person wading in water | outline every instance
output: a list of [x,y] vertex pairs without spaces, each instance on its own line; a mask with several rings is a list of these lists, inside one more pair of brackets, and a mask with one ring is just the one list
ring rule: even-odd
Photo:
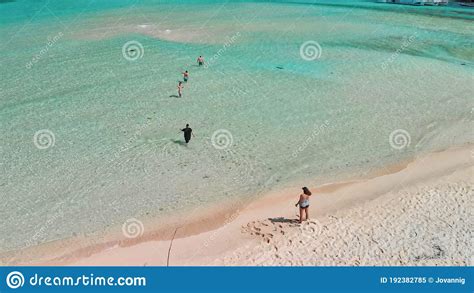
[[189,124],[186,124],[186,128],[180,130],[183,131],[184,135],[184,137],[186,144],[190,141],[192,135],[194,138],[194,133],[193,135],[192,130],[189,126]]

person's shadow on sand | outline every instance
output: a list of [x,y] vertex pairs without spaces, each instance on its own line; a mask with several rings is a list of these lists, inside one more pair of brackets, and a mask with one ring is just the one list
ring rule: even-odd
[[179,96],[177,95],[171,95],[168,97],[173,98],[179,98]]
[[268,220],[274,224],[277,223],[298,223],[298,220],[296,219],[289,219],[282,217],[279,217],[275,218],[268,218]]

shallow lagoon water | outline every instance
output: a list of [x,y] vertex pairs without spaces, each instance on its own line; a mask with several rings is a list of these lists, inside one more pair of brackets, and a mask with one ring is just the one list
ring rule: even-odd
[[[75,235],[96,233],[132,218],[165,217],[177,209],[181,211],[229,199],[243,199],[302,182],[310,186],[364,175],[423,153],[472,142],[472,112],[473,36],[472,9],[386,5],[366,2],[284,3],[169,1],[126,1],[94,1],[90,7],[70,1],[17,1],[0,4],[2,56],[0,123],[2,130],[0,170],[2,174],[0,184],[1,202],[0,251],[6,251]],[[300,46],[307,41],[316,41],[321,47],[320,58],[308,61],[301,57]],[[129,41],[139,42],[143,48],[142,57],[132,62],[123,57],[122,47]],[[174,97],[180,73],[187,69],[191,75],[182,99]],[[183,145],[180,130],[189,122],[197,135],[187,147]],[[390,134],[402,129],[402,148],[390,144]],[[33,141],[39,130],[48,130],[50,141]],[[195,67],[195,59],[201,54],[210,62],[206,68]]]

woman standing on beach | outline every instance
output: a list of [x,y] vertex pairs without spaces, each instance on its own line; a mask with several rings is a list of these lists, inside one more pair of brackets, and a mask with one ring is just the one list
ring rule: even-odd
[[302,223],[303,219],[303,214],[304,212],[306,216],[305,220],[307,220],[309,219],[309,215],[308,211],[309,207],[309,198],[311,195],[312,194],[307,187],[304,187],[302,188],[303,192],[304,193],[300,194],[299,201],[294,205],[300,207],[299,210],[300,214],[299,219],[299,223]]

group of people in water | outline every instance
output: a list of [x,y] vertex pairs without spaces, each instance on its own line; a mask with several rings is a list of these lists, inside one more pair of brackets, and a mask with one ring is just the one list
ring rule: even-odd
[[[312,194],[310,190],[306,187],[302,187],[303,193],[300,194],[298,202],[294,205],[297,207],[299,206],[299,218],[298,222],[301,223],[305,220],[309,220],[309,206],[310,204],[309,199]],[[177,89],[178,89],[178,96],[182,98],[182,91],[184,87],[183,83],[187,83],[189,79],[189,72],[186,70],[182,73],[183,77],[183,81],[179,81]],[[183,132],[184,136],[185,143],[188,144],[191,139],[194,135],[193,130],[189,126],[189,124],[186,124],[186,127],[180,130]],[[204,66],[204,59],[201,55],[197,59],[198,66]]]
[[[182,98],[182,93],[184,86],[183,82],[184,83],[187,83],[189,78],[189,73],[187,69],[186,71],[182,72],[183,77],[183,81],[179,81],[177,88],[178,92],[178,97]],[[204,65],[204,59],[201,55],[197,58],[197,62],[199,67]]]
[[[184,87],[183,83],[187,83],[189,78],[189,74],[188,70],[184,70],[186,71],[182,72],[183,77],[183,81],[179,81],[177,89],[178,89],[178,95],[181,99],[182,95],[182,91]],[[191,139],[191,137],[194,137],[192,130],[189,126],[189,124],[186,124],[186,127],[180,130],[182,131],[184,135],[185,143],[188,144]],[[199,67],[204,65],[204,59],[201,55],[197,58],[197,62]]]

